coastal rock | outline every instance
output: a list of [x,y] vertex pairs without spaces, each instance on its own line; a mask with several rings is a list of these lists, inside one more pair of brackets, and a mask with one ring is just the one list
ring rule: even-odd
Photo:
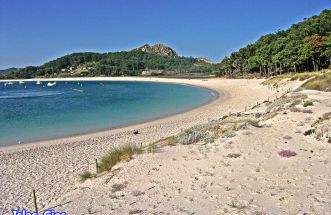
[[202,57],[201,57],[197,58],[197,59],[199,63],[209,64],[213,64],[213,63],[210,59]]
[[169,56],[174,57],[178,56],[176,52],[171,48],[162,44],[158,44],[151,46],[147,44],[146,44],[142,46],[137,49],[140,50],[144,52],[157,54],[158,55],[165,56]]

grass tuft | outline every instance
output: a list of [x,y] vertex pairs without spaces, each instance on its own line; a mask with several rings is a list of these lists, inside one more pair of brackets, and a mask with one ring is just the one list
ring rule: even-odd
[[123,183],[116,183],[112,185],[112,191],[111,189],[112,193],[113,193],[123,190],[125,187],[126,189],[127,183],[127,182]]
[[127,161],[132,159],[133,155],[142,153],[142,148],[138,147],[134,145],[129,145],[118,148],[116,148],[102,158],[101,162],[98,167],[98,172],[110,171],[116,164],[123,161]]
[[83,173],[78,176],[80,177],[79,180],[80,182],[84,182],[88,179],[94,177],[94,175],[88,171],[84,171]]

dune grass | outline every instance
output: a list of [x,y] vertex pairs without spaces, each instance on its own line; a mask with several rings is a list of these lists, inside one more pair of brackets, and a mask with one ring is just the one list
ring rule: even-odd
[[[276,76],[262,82],[263,85],[271,85],[275,86],[285,79],[289,79],[291,81],[300,80],[298,81],[303,81],[308,79],[311,78],[319,80],[322,80],[326,78],[323,76],[327,76],[331,75],[331,72],[328,70],[321,70],[323,71],[314,72],[310,72],[294,73],[290,73]],[[313,83],[313,85],[316,85],[316,83]],[[329,81],[329,85],[330,87],[330,83]]]
[[321,75],[323,73],[321,72],[305,72],[301,73],[295,73],[291,75],[290,80],[292,81],[296,80],[303,81],[313,77],[317,77]]
[[178,141],[176,136],[171,136],[166,138],[144,146],[128,145],[116,148],[114,148],[107,154],[103,157],[102,156],[101,162],[97,164],[97,173],[93,174],[88,171],[84,171],[83,173],[79,175],[79,182],[83,182],[90,178],[96,177],[98,173],[101,173],[107,171],[111,171],[114,166],[119,163],[128,161],[132,159],[134,155],[139,154],[146,152],[152,153],[154,152],[159,148],[165,146],[171,146],[176,145]]
[[292,77],[291,76],[290,74],[285,74],[283,75],[279,75],[268,79],[262,82],[262,85],[272,85],[274,86],[280,84],[278,83],[285,79],[288,78]]
[[88,171],[87,171],[83,172],[83,173],[79,175],[79,180],[80,182],[84,182],[88,179],[94,177],[94,175]]
[[105,156],[102,159],[100,163],[99,165],[98,163],[98,173],[100,173],[106,171],[110,171],[114,166],[120,162],[125,161],[131,160],[133,157],[133,155],[142,153],[143,151],[142,147],[139,147],[135,145],[126,145],[128,146],[118,147],[120,148],[115,148]]
[[112,185],[112,191],[111,189],[112,193],[113,193],[123,190],[125,187],[126,189],[127,183],[128,182],[123,182],[125,183],[116,183]]
[[304,88],[313,90],[324,91],[331,92],[331,71],[330,71],[326,73],[314,78],[303,85]]

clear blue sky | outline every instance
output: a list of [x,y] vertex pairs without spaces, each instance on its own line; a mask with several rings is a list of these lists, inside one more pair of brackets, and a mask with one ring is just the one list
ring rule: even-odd
[[152,44],[157,43],[163,43],[172,47],[181,55],[190,56],[201,56],[209,58],[215,62],[220,61],[224,56],[241,47],[256,40],[260,35],[286,28],[306,17],[320,13],[323,9],[331,8],[330,0],[193,0],[40,0],[0,0],[0,69],[12,66],[21,67],[29,65],[39,65],[47,61],[72,52],[85,51],[105,52],[131,49],[146,43]]

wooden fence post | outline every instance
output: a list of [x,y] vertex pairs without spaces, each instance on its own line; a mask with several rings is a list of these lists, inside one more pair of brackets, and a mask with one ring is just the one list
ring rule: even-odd
[[96,169],[96,173],[98,173],[98,163],[97,159],[95,159]]
[[35,189],[32,190],[33,198],[34,208],[36,213],[38,214],[37,200],[36,198]]

